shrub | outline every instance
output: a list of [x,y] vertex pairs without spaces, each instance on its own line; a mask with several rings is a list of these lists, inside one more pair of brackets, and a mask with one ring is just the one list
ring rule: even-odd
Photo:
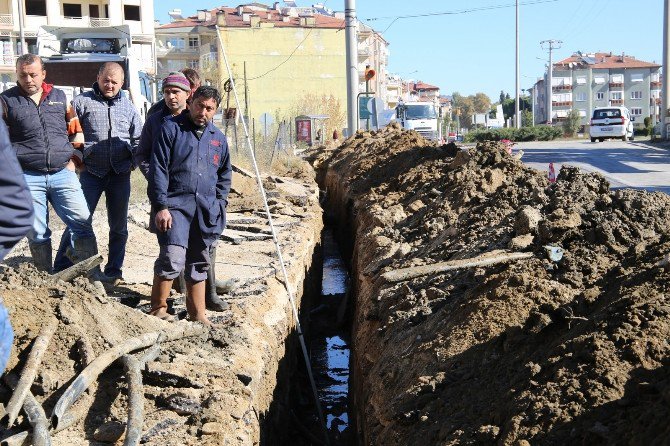
[[578,129],[580,125],[580,121],[581,119],[580,114],[578,110],[572,109],[562,124],[565,136],[570,137],[574,136]]
[[464,140],[466,142],[498,141],[505,139],[517,142],[522,141],[548,141],[562,136],[563,132],[561,128],[543,125],[533,127],[511,128],[483,129],[471,131],[465,135]]

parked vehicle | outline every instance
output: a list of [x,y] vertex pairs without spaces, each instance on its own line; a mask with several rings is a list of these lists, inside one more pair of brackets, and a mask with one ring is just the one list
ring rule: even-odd
[[589,129],[589,134],[592,143],[598,140],[602,142],[606,139],[619,139],[625,141],[634,139],[634,129],[633,124],[634,118],[631,117],[629,110],[625,107],[599,107],[594,109]]
[[426,138],[431,140],[440,141],[442,136],[439,121],[437,109],[436,105],[431,102],[400,102],[396,108],[396,117],[400,122],[403,128],[410,130],[414,130]]
[[129,25],[111,27],[86,28],[42,26],[37,36],[38,54],[44,62],[47,73],[46,80],[65,92],[69,100],[80,93],[89,89],[95,81],[100,67],[104,62],[117,62],[124,67],[125,77],[123,89],[144,118],[153,100],[151,77],[144,71],[140,70],[140,63],[133,50]]

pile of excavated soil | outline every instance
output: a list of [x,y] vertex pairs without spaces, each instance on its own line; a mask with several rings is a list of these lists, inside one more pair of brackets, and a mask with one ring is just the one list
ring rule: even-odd
[[[129,211],[129,240],[124,267],[124,282],[103,298],[85,278],[74,279],[73,283],[57,282],[31,267],[26,240],[17,245],[0,269],[0,294],[9,310],[16,338],[7,371],[18,375],[22,371],[34,339],[49,321],[56,317],[58,323],[31,390],[49,417],[56,402],[85,366],[113,346],[145,333],[193,330],[201,332],[193,337],[161,343],[161,354],[143,370],[145,402],[142,443],[149,445],[250,445],[285,434],[290,425],[286,390],[291,379],[293,317],[255,179],[235,173],[228,211],[228,227],[219,243],[216,270],[218,279],[235,279],[235,284],[224,297],[230,305],[228,312],[207,314],[220,328],[209,332],[199,324],[181,320],[172,324],[147,315],[154,261],[158,253],[158,246],[154,235],[148,232],[149,205],[145,203],[134,204]],[[319,242],[322,225],[317,185],[311,180],[266,175],[264,182],[279,242],[282,246],[291,288],[299,306],[315,248]],[[128,392],[123,365],[118,361],[107,369],[72,407],[78,421],[69,428],[53,435],[53,444],[72,446],[122,443],[128,409]],[[94,215],[94,226],[102,254],[105,258],[108,226],[103,211]],[[22,414],[14,428],[0,432],[0,438],[29,429],[27,418]],[[183,295],[173,291],[167,304],[178,313],[185,310]],[[0,402],[5,405],[11,397],[10,388],[0,383]],[[55,225],[53,243],[56,248],[60,231]]]
[[[454,145],[431,147],[416,134],[391,125],[382,131],[355,135],[337,149],[312,154],[313,163],[323,171],[332,209],[354,233],[353,265],[357,298],[354,318],[352,375],[359,437],[365,445],[494,444],[665,444],[670,436],[667,423],[670,412],[670,296],[667,291],[670,275],[663,259],[670,251],[670,196],[635,190],[611,190],[603,177],[565,166],[551,185],[544,174],[524,166],[521,161],[507,154],[500,143],[482,143],[474,149],[460,150]],[[531,253],[530,259],[438,272],[394,283],[381,276],[395,270],[509,252]],[[563,249],[561,260],[551,260],[547,246]]]

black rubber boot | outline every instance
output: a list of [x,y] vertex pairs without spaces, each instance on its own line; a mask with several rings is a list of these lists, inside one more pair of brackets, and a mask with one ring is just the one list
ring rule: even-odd
[[[74,252],[72,255],[71,259],[75,264],[98,254],[97,241],[95,237],[91,237],[89,238],[77,239],[73,241],[74,248]],[[109,283],[114,280],[108,277],[101,271],[100,266],[97,266],[88,272],[87,276],[91,282],[99,281],[103,283]]]
[[226,311],[229,307],[226,301],[220,298],[217,293],[216,288],[215,268],[216,256],[216,246],[212,245],[209,252],[210,256],[209,268],[207,272],[205,295],[206,308],[211,311],[220,312]]
[[29,247],[33,260],[34,265],[39,271],[43,271],[52,274],[53,270],[52,265],[52,247],[50,242],[46,243],[29,243]]

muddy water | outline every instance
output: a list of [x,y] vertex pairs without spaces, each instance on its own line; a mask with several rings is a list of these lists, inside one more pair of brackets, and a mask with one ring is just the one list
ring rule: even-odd
[[310,342],[311,362],[319,396],[331,441],[331,445],[351,445],[348,402],[350,342],[349,326],[345,317],[349,279],[349,274],[344,260],[330,228],[326,228],[323,233],[322,241],[323,251],[323,273],[321,295],[315,300],[311,313],[311,337]]

